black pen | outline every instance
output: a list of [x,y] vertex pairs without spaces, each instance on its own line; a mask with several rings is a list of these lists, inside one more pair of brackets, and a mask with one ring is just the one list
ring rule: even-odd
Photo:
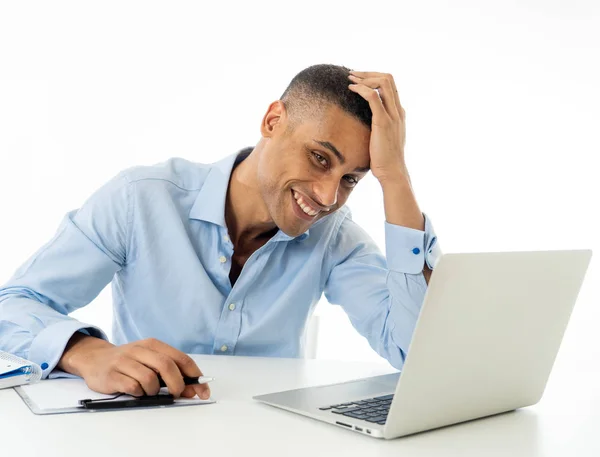
[[[185,385],[204,384],[214,380],[214,378],[212,377],[200,376],[202,377],[189,377],[185,376],[183,377],[184,383]],[[167,387],[166,384],[160,375],[158,375],[159,383],[160,387]]]

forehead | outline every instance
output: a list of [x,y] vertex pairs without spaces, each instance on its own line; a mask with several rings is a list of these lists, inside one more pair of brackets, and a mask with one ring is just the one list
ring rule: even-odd
[[334,145],[349,161],[358,162],[361,166],[369,163],[369,152],[370,130],[361,121],[334,105],[329,106],[302,122],[296,129],[302,141],[320,148],[316,141],[328,142]]

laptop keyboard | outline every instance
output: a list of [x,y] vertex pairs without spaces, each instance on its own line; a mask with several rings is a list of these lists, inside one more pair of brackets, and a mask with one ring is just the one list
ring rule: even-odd
[[358,401],[331,405],[318,408],[324,411],[328,410],[334,414],[338,414],[382,425],[385,424],[394,395],[392,394]]

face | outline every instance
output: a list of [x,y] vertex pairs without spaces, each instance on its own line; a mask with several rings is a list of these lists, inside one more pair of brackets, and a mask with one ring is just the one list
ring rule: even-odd
[[279,101],[271,104],[261,127],[264,145],[259,156],[258,171],[258,181],[262,198],[273,221],[288,236],[299,236],[318,220],[330,215],[343,206],[360,179],[367,174],[370,163],[369,150],[370,130],[359,121],[336,106],[331,105],[314,118],[300,122],[292,131],[286,131],[288,120],[283,104]]

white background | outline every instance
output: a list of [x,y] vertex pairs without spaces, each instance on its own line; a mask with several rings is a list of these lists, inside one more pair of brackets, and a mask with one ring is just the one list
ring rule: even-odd
[[[590,248],[599,256],[598,171],[600,108],[600,8],[595,1],[513,1],[491,2],[438,0],[427,2],[390,1],[348,2],[226,2],[222,7],[210,2],[0,2],[0,283],[52,236],[65,212],[80,206],[91,193],[119,171],[132,165],[153,164],[177,155],[198,162],[213,162],[259,140],[259,123],[270,102],[277,100],[293,76],[305,67],[317,63],[341,64],[356,69],[393,73],[407,114],[407,160],[420,208],[431,217],[444,252],[458,252]],[[598,259],[593,258],[559,356],[562,366],[595,367],[600,350],[598,301],[600,297]],[[356,360],[381,360],[352,328],[341,309],[324,303],[316,311],[321,317],[317,357]],[[349,203],[355,217],[384,249],[382,194],[371,175],[355,189]],[[75,313],[77,318],[110,331],[110,291],[107,287],[91,305]]]

